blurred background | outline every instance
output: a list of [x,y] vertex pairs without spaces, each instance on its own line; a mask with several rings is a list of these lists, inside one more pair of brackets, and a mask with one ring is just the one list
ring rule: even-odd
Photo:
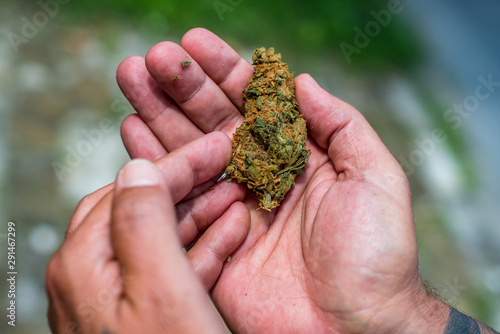
[[[452,306],[500,329],[500,190],[500,131],[494,129],[500,125],[500,45],[498,41],[500,2],[496,0],[467,1],[395,0],[335,1],[262,0],[156,1],[109,0],[103,1],[79,0],[2,1],[0,5],[0,256],[1,281],[0,288],[1,313],[0,333],[49,333],[45,314],[47,303],[44,287],[45,265],[62,242],[67,224],[79,198],[112,181],[120,166],[128,159],[119,135],[119,125],[126,115],[134,112],[122,96],[115,81],[115,69],[129,55],[145,55],[150,47],[163,40],[178,41],[188,29],[200,26],[210,29],[224,39],[248,60],[254,48],[274,46],[295,73],[309,72],[328,91],[353,105],[363,113],[404,168],[411,182],[422,275]],[[17,223],[17,327],[7,326],[6,235],[8,221]]]

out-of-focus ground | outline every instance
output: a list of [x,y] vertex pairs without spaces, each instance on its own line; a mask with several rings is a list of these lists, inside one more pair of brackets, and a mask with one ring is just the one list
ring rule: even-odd
[[[44,284],[45,265],[63,240],[66,226],[79,198],[114,180],[115,173],[128,158],[119,138],[120,120],[133,111],[123,98],[115,82],[115,71],[121,60],[131,55],[145,55],[149,47],[162,40],[178,41],[188,27],[203,26],[217,32],[248,60],[253,48],[274,45],[295,73],[309,72],[329,91],[361,110],[408,173],[412,187],[415,219],[423,276],[457,308],[500,329],[500,180],[496,171],[500,169],[500,132],[495,130],[500,122],[500,86],[463,117],[446,121],[447,111],[455,105],[472,102],[482,77],[500,83],[499,45],[495,36],[500,28],[496,15],[500,6],[495,0],[472,3],[445,1],[401,1],[402,12],[391,16],[391,21],[348,61],[338,46],[343,42],[355,45],[355,27],[362,29],[375,18],[370,12],[387,9],[390,1],[367,1],[359,5],[339,5],[327,0],[305,5],[299,2],[221,1],[202,3],[187,1],[185,5],[158,3],[151,0],[140,4],[130,1],[110,1],[100,5],[86,1],[62,3],[56,12],[23,43],[15,47],[8,36],[13,33],[23,36],[24,18],[33,23],[33,16],[44,9],[36,2],[7,0],[0,5],[0,264],[2,282],[7,271],[5,234],[7,221],[15,221],[17,231],[17,327],[8,327],[5,315],[0,318],[1,333],[48,333]],[[7,292],[5,283],[0,284],[2,315],[6,312]],[[431,136],[436,129],[443,131],[447,139],[437,142]]]

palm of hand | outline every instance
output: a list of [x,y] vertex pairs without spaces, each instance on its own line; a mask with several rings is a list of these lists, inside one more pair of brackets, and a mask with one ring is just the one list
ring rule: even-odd
[[[326,152],[310,140],[309,146],[313,151],[306,173],[302,175],[275,214],[259,211],[251,212],[252,219],[259,223],[251,223],[255,229],[224,270],[213,290],[213,298],[232,328],[237,332],[253,333],[332,332],[335,327],[339,332],[347,328],[352,329],[384,305],[389,297],[397,296],[414,277],[416,265],[414,249],[403,244],[412,240],[394,240],[395,236],[390,234],[393,229],[383,227],[393,220],[386,207],[400,205],[391,196],[374,185],[360,181],[346,179],[337,173]],[[255,199],[246,197],[247,205],[253,209],[257,206]]]
[[[391,300],[401,298],[418,279],[416,246],[407,181],[399,166],[363,117],[351,107],[325,92],[310,79],[302,77],[296,79],[298,101],[311,133],[307,144],[312,153],[305,173],[296,179],[296,183],[278,209],[272,212],[256,211],[257,204],[251,193],[244,198],[251,215],[250,231],[247,238],[227,264],[212,291],[214,301],[231,328],[237,332],[252,333],[305,333],[365,331],[367,323],[376,318],[379,311],[391,308]],[[230,135],[242,118],[233,104],[241,110],[241,93],[252,70],[248,63],[243,65],[238,55],[223,42],[207,32],[195,30],[184,44],[185,51],[177,46],[167,45],[174,63],[189,52],[213,81],[190,79],[187,74],[173,86],[171,78],[175,72],[171,66],[169,72],[157,57],[148,55],[149,71],[161,88],[147,75],[147,87],[153,87],[154,93],[141,91],[137,78],[121,79],[122,89],[144,120],[141,136],[130,124],[122,129],[126,146],[132,157],[157,157],[209,131],[221,130]],[[162,120],[154,109],[158,99],[163,99],[164,90],[179,107],[177,113],[188,115],[175,124],[169,119]],[[222,77],[211,67],[215,56],[222,58],[218,45],[227,54],[225,63],[233,64],[234,70]],[[148,139],[156,153],[147,152],[138,142],[137,136],[144,138],[150,129],[159,140]],[[211,119],[196,109],[227,103],[218,101],[218,95],[232,104],[218,107]],[[211,90],[208,106],[202,89]],[[189,90],[190,80],[197,81],[198,88]],[[237,111],[235,116],[226,111],[232,108]],[[160,54],[161,46],[153,53]],[[213,82],[215,88],[207,88]]]

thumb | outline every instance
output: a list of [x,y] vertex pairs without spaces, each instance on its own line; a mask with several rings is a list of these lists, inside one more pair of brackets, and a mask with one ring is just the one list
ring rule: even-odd
[[128,306],[135,310],[143,310],[150,319],[156,316],[166,321],[168,315],[175,319],[185,316],[193,321],[185,324],[181,322],[172,325],[179,330],[173,332],[187,332],[185,326],[198,328],[200,333],[204,327],[220,329],[220,320],[215,313],[201,283],[194,272],[184,254],[178,235],[174,203],[168,187],[159,169],[152,163],[146,160],[132,160],[123,167],[117,178],[112,210],[111,229],[112,240],[118,262],[123,271],[123,293]]
[[310,134],[319,145],[326,150],[338,173],[344,173],[346,178],[355,179],[365,179],[366,175],[380,176],[397,175],[406,179],[400,166],[362,114],[349,104],[333,96],[319,86],[315,80],[308,74],[302,74],[295,79],[297,100],[304,118],[308,123],[308,129]]

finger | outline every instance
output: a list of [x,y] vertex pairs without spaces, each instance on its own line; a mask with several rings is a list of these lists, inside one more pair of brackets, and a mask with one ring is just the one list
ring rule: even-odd
[[398,164],[376,133],[359,111],[350,105],[331,95],[320,87],[311,76],[304,74],[295,78],[297,99],[302,113],[307,122],[310,134],[321,147],[327,150],[337,172],[346,174],[344,176],[350,179],[362,179],[368,175],[383,175],[394,174],[398,175],[401,170]]
[[[165,183],[160,172],[155,165],[145,160],[134,160],[125,165],[118,175],[117,179],[113,204],[111,229],[113,245],[119,262],[133,278],[124,287],[124,295],[130,308],[158,315],[158,308],[177,319],[180,314],[191,320],[189,324],[220,326],[220,321],[215,312],[205,312],[213,309],[200,282],[197,278],[183,253],[177,233],[175,209],[168,183]],[[173,332],[183,332],[177,328]],[[178,324],[172,323],[173,328]]]
[[181,46],[192,56],[214,83],[218,85],[235,106],[243,112],[243,105],[242,92],[246,88],[254,70],[252,65],[242,57],[224,41],[208,30],[201,28],[194,28],[186,33],[181,40]]
[[[150,161],[154,161],[164,156],[168,153],[143,120],[137,115],[129,115],[122,124],[121,131],[124,144],[129,154],[132,159],[145,159]],[[185,201],[195,197],[203,193],[213,186],[217,183],[213,178],[193,188],[181,201]]]
[[[156,161],[159,168],[164,171],[164,176],[171,186],[170,188],[174,190],[173,196],[177,202],[186,196],[191,190],[195,186],[207,180],[222,170],[229,162],[231,154],[231,148],[229,138],[221,133],[216,132],[199,139],[185,146],[182,150],[176,151]],[[96,210],[97,204],[103,200],[110,192],[114,186],[114,182],[85,197],[80,201],[68,227],[66,238],[73,234],[86,219],[97,224],[107,217],[105,215],[109,207],[106,207],[104,203]],[[234,197],[239,199],[240,194],[237,192],[224,191],[226,197],[213,207],[216,211],[221,210],[221,206],[228,205],[229,201]],[[196,217],[200,216],[197,212],[202,212],[207,213],[207,210],[197,210],[189,213],[185,210],[185,226],[191,225],[189,216]],[[96,211],[92,217],[87,217],[92,210]],[[187,233],[191,230],[187,227],[183,233]],[[205,159],[208,155],[212,159]],[[110,199],[106,202],[109,206]],[[205,217],[210,219],[210,214]],[[179,174],[185,178],[179,178]],[[187,180],[186,183],[180,180]],[[202,226],[206,223],[199,223]],[[216,200],[221,198],[214,197]]]
[[250,224],[250,215],[246,206],[241,202],[234,202],[231,206],[199,239],[192,248],[188,251],[187,256],[198,277],[202,282],[206,290],[210,290],[216,281],[220,274],[224,264],[232,253],[238,248],[245,238],[248,232]]
[[[175,151],[163,158],[156,161],[158,168],[162,171],[164,178],[168,183],[171,197],[177,202],[187,194],[194,185],[201,183],[216,174],[228,164],[231,157],[231,142],[225,135],[219,132],[213,132],[185,146],[180,150]],[[82,258],[79,262],[83,267],[92,267],[112,260],[113,254],[109,244],[109,224],[112,193],[108,193],[91,209],[77,228],[72,229],[74,237],[67,240],[63,246],[70,249],[67,253],[79,254]]]
[[227,136],[220,132],[213,132],[202,137],[190,143],[160,159],[155,162],[158,167],[161,171],[168,185],[175,203],[179,202],[182,199],[190,192],[192,188],[209,179],[224,169],[230,163],[232,149],[230,140]]
[[180,202],[182,202],[190,200],[202,194],[216,186],[219,183],[217,182],[218,178],[217,175],[212,178],[198,185],[191,190]]
[[90,211],[96,206],[98,202],[112,190],[115,184],[108,184],[108,185],[86,196],[80,200],[70,221],[67,229],[65,239],[69,238],[77,228],[81,225],[82,221],[86,218]]
[[179,222],[179,232],[181,243],[184,246],[193,241],[200,232],[204,231],[230,207],[232,203],[243,200],[246,193],[246,188],[242,185],[240,185],[235,182],[220,182],[211,189],[200,195],[192,199],[178,204],[176,208]]
[[203,134],[179,108],[172,99],[168,96],[151,76],[146,68],[144,58],[136,56],[128,58],[121,63],[117,71],[117,81],[122,91],[134,108],[152,131],[168,151],[173,150],[193,140],[202,136]]
[[134,114],[126,117],[121,126],[121,134],[122,140],[127,151],[132,159],[136,159],[140,158],[153,161],[166,155],[167,151],[165,148],[148,126],[138,115]]
[[[164,42],[156,45],[149,51],[146,57],[146,65],[150,73],[163,89],[177,104],[183,111],[200,129],[206,133],[216,130],[225,132],[227,135],[231,135],[243,120],[243,117],[237,108],[203,70],[194,59],[190,57],[186,51],[177,44],[170,42]],[[189,67],[183,68],[182,61],[192,61]],[[180,79],[173,80],[174,76]]]

